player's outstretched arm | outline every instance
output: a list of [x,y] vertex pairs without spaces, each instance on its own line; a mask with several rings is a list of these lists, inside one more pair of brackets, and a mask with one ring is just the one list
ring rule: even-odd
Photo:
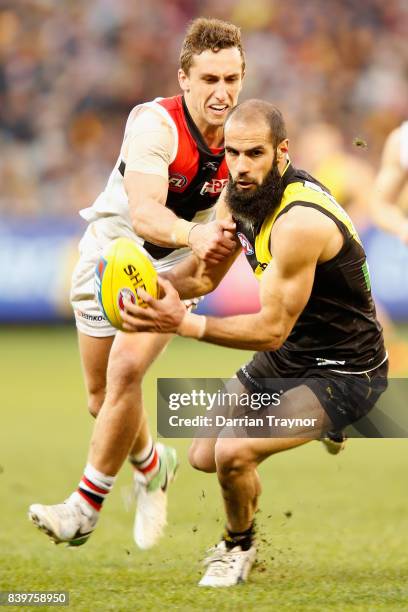
[[219,284],[243,248],[238,243],[234,252],[217,264],[212,264],[199,258],[194,254],[189,257],[178,264],[169,271],[160,275],[165,279],[169,280],[177,291],[181,299],[197,297],[207,294],[216,289]]
[[372,218],[377,225],[384,230],[392,233],[408,244],[408,221],[403,212],[396,203],[400,191],[406,178],[406,170],[402,167],[400,159],[400,128],[392,132],[388,137],[384,147],[380,170],[375,181],[372,195],[371,206]]
[[152,174],[146,174],[134,171],[125,171],[125,184],[128,195],[132,224],[136,233],[148,241],[160,246],[171,247],[182,247],[189,246],[199,258],[214,264],[229,256],[236,246],[232,236],[236,225],[230,220],[218,220],[204,224],[191,222],[177,217],[166,205],[168,189],[168,181],[161,176]]
[[170,164],[176,154],[175,147],[175,138],[171,125],[166,123],[156,112],[150,110],[138,115],[129,130],[123,152],[126,156],[126,167],[124,177],[124,184],[128,197],[130,214],[133,227],[136,233],[148,241],[163,247],[181,247],[190,246],[196,255],[206,261],[217,263],[230,254],[234,248],[231,234],[235,227],[230,219],[220,220],[205,224],[198,224],[177,217],[166,205],[168,194],[168,172]]
[[[262,275],[260,290],[261,309],[258,313],[223,318],[207,317],[201,339],[208,342],[234,348],[262,351],[269,350],[277,350],[286,340],[309,299],[314,279],[316,264],[327,241],[326,227],[321,235],[313,226],[303,226],[294,214],[292,219],[285,219],[273,239],[273,259]],[[180,335],[190,335],[188,326],[185,327],[187,333],[183,333],[183,324],[179,330]],[[186,322],[194,315],[187,313]]]
[[[171,282],[179,294],[182,299],[198,297],[211,292],[216,288],[242,250],[242,248],[236,236],[231,231],[230,236],[231,240],[235,241],[235,249],[227,256],[218,263],[213,263],[198,257],[195,253],[175,266],[169,271],[161,275]],[[230,213],[225,202],[225,188],[216,205],[216,220],[231,222],[231,228],[235,226]]]
[[273,246],[274,259],[263,274],[261,284],[261,309],[258,313],[221,318],[200,316],[187,312],[174,288],[168,281],[162,281],[163,299],[155,300],[143,292],[142,296],[149,306],[145,309],[128,303],[123,316],[127,331],[152,331],[166,333],[173,333],[228,347],[262,351],[267,350],[277,350],[285,341],[309,299],[313,284],[316,265],[330,238],[332,227],[324,219],[320,228],[315,216],[310,224],[310,214],[302,211],[298,214],[289,213],[287,218],[274,233]]

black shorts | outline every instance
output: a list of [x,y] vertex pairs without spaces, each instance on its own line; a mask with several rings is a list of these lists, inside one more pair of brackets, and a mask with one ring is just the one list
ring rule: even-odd
[[301,385],[306,385],[314,392],[331,421],[335,430],[340,430],[364,417],[374,406],[387,387],[388,360],[373,370],[363,374],[344,374],[331,371],[327,369],[307,368],[300,371],[298,377],[283,377],[274,366],[273,353],[267,353],[260,352],[255,354],[250,363],[238,369],[237,376],[239,380],[249,392],[284,392]]

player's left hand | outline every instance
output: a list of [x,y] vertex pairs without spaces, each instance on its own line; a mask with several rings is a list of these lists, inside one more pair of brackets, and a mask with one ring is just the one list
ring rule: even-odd
[[141,307],[131,303],[129,299],[124,301],[124,310],[120,312],[123,320],[123,330],[130,332],[147,332],[170,333],[176,333],[186,313],[186,305],[181,301],[177,292],[169,281],[158,276],[158,283],[160,291],[161,299],[155,299],[142,289],[137,290],[139,296],[146,303],[146,307]]

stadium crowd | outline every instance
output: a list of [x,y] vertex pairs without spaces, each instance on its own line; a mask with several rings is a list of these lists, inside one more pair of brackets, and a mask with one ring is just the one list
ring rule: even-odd
[[338,127],[347,147],[377,165],[380,149],[387,133],[405,117],[408,96],[406,39],[408,26],[408,5],[405,0],[368,0],[358,3],[347,0],[315,0],[309,3],[297,0],[284,3],[268,0],[203,0],[151,0],[147,3],[124,0],[65,0],[55,3],[50,0],[3,0],[0,11],[0,212],[2,216],[30,216],[53,215],[70,218],[81,208],[90,204],[103,186],[115,160],[128,110],[138,102],[177,93],[178,51],[187,22],[200,14],[229,20],[241,26],[247,55],[247,74],[242,99],[255,96],[273,101],[285,112],[292,138],[306,125],[322,120]]

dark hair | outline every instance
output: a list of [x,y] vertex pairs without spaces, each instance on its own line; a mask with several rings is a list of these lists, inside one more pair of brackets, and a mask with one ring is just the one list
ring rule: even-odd
[[263,119],[270,129],[271,141],[275,149],[281,142],[287,138],[287,134],[285,122],[282,114],[280,110],[269,102],[257,99],[250,99],[239,104],[230,110],[226,119],[226,125],[232,117],[239,118],[246,120],[257,121],[255,120]]
[[242,73],[245,69],[245,58],[242,46],[240,28],[228,22],[216,19],[198,18],[191,22],[182,45],[180,56],[180,66],[187,76],[193,62],[193,55],[198,55],[206,50],[210,50],[216,53],[222,49],[233,47],[237,47],[241,55],[242,61]]

